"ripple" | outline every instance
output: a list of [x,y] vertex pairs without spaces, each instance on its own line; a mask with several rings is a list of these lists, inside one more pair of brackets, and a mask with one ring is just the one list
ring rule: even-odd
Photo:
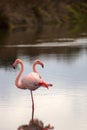
[[17,48],[15,47],[19,48],[22,47],[20,48],[25,47],[53,47],[66,46],[87,46],[87,38],[83,38],[73,39],[67,39],[65,38],[61,39],[56,39],[53,41],[48,42],[50,41],[45,42],[47,41],[43,42],[39,40],[37,44],[23,44],[9,45],[11,44],[7,45],[2,45],[1,47],[13,48]]

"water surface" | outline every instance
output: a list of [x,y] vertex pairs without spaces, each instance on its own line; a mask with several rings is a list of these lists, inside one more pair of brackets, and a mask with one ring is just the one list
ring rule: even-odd
[[[2,37],[0,48],[0,104],[0,130],[17,130],[20,126],[28,124],[31,118],[31,105],[30,90],[21,90],[15,87],[15,79],[19,71],[20,67],[13,71],[12,65],[15,59],[18,58],[22,59],[24,61],[25,69],[22,77],[32,71],[32,64],[35,59],[39,59],[43,61],[45,65],[44,69],[37,65],[38,72],[42,75],[43,79],[53,84],[53,87],[49,88],[48,90],[43,88],[39,88],[39,89],[33,92],[34,96],[35,104],[35,119],[41,120],[45,126],[49,124],[53,125],[55,130],[87,130],[87,71],[86,73],[87,67],[87,36],[81,37],[73,37],[69,36],[63,37],[51,37],[47,38],[45,34],[36,36],[35,39],[32,36],[28,37],[28,32],[24,31],[20,33],[17,31],[12,34],[7,33],[4,38]],[[31,35],[35,35],[32,31]],[[23,40],[22,38],[23,35]]]

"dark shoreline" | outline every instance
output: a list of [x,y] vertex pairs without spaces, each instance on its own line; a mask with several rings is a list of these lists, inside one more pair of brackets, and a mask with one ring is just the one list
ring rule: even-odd
[[26,27],[33,28],[37,27],[39,28],[43,26],[44,25],[57,25],[59,26],[65,24],[67,25],[68,24],[72,26],[75,24],[82,24],[84,21],[86,24],[87,20],[87,1],[83,0],[81,0],[77,2],[73,0],[61,0],[57,1],[47,0],[37,0],[39,1],[31,0],[33,1],[27,0],[17,0],[19,1],[13,0],[2,0],[4,1],[0,1],[0,29],[4,28],[6,29],[10,29],[22,27]]

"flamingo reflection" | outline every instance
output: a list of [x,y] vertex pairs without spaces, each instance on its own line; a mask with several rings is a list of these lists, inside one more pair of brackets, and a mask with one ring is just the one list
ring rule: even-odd
[[44,126],[44,124],[41,120],[35,119],[34,119],[32,123],[32,120],[30,120],[29,124],[18,126],[20,127],[16,130],[53,130],[55,128],[49,124],[46,126]]
[[[55,128],[49,124],[45,126],[44,127],[44,123],[40,120],[38,119],[34,119],[33,117],[33,121],[32,119],[31,117],[31,121],[30,119],[29,124],[27,124],[19,126],[17,130],[53,130]],[[32,118],[33,116],[34,118],[34,112],[32,112],[32,113]]]

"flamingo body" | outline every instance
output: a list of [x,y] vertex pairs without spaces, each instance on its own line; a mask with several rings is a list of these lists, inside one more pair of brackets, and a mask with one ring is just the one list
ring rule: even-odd
[[40,87],[40,82],[42,82],[42,80],[37,73],[33,72],[23,78],[21,82],[22,82],[22,88],[23,88],[31,90],[35,90]]
[[52,84],[45,82],[41,77],[37,71],[35,67],[37,64],[41,65],[43,68],[44,64],[39,60],[35,60],[33,64],[33,72],[32,72],[24,77],[22,78],[21,82],[19,82],[22,72],[23,74],[24,69],[24,65],[22,60],[18,59],[17,58],[13,64],[14,69],[18,63],[19,64],[21,65],[21,68],[16,78],[15,83],[16,86],[21,89],[29,89],[31,93],[32,105],[32,120],[33,122],[34,108],[34,103],[32,91],[37,89],[38,88],[42,86],[46,88],[49,88],[47,87],[52,86]]
[[17,78],[16,76],[15,84],[18,88],[23,89],[27,89],[31,90],[31,91],[36,89],[40,87],[41,86],[48,88],[50,86],[52,86],[52,84],[47,83],[43,80],[42,79],[38,72],[37,72],[35,67],[37,63],[38,64],[42,65],[43,68],[43,64],[40,60],[36,60],[33,65],[33,72],[32,72],[26,76],[24,77],[23,78],[20,83],[19,80],[21,76],[22,72],[23,74],[24,69],[24,65],[22,60],[18,59],[17,58],[13,64],[14,69],[18,63],[19,64],[21,65],[20,73],[19,71]]

